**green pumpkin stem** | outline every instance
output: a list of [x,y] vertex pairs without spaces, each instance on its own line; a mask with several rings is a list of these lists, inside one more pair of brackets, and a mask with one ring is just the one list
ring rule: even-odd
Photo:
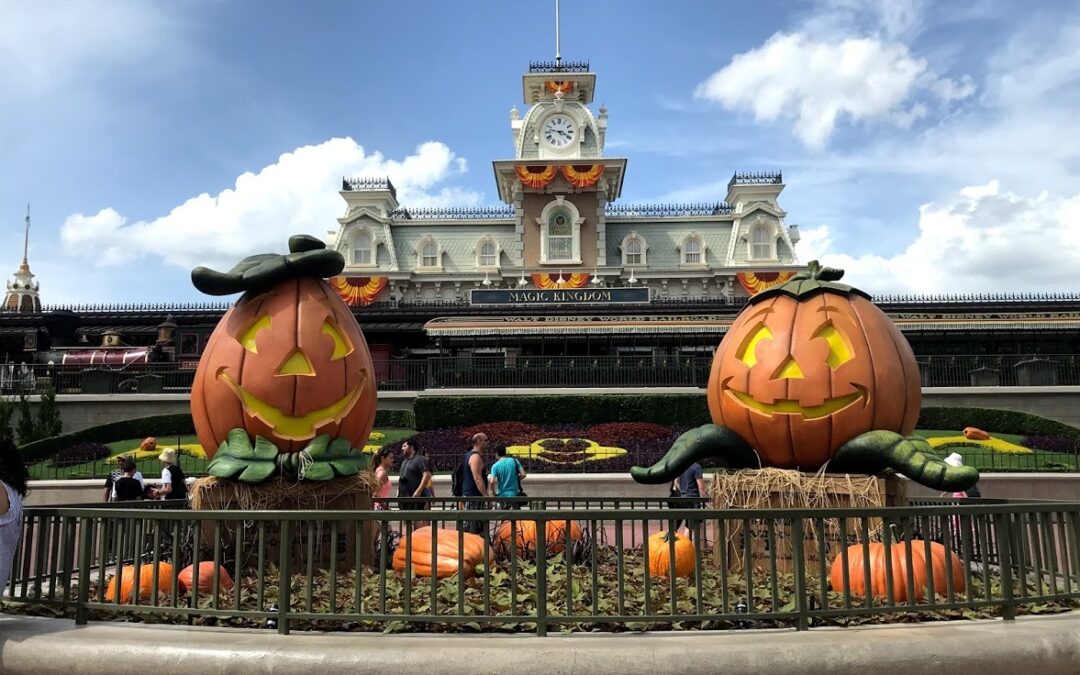
[[954,492],[966,490],[979,482],[979,473],[977,469],[966,466],[954,467],[947,464],[938,456],[926,440],[917,436],[904,437],[894,432],[878,430],[865,433],[849,441],[839,448],[833,457],[831,465],[852,472],[875,474],[885,469],[890,469],[907,477],[915,482],[935,490]]
[[632,467],[630,472],[635,481],[644,484],[658,484],[669,483],[684,472],[694,462],[707,457],[719,457],[724,459],[730,468],[756,468],[760,466],[757,455],[743,439],[726,427],[708,424],[686,432],[679,437],[662,459],[649,468]]

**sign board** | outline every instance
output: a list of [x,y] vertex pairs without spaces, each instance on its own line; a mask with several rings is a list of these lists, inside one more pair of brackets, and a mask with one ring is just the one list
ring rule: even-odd
[[601,305],[646,304],[650,303],[650,289],[646,287],[620,287],[616,288],[527,289],[472,289],[470,293],[470,305],[530,306],[557,305]]

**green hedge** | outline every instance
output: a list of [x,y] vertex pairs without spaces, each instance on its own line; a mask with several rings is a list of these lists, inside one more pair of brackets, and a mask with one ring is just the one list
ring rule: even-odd
[[443,427],[456,427],[496,421],[518,421],[538,424],[628,422],[648,422],[672,426],[697,426],[711,422],[704,394],[653,394],[647,395],[448,396],[419,397],[414,405],[417,430],[428,430]]
[[947,430],[959,430],[970,425],[992,433],[1007,433],[1025,436],[1054,436],[1080,440],[1080,429],[1069,425],[1034,414],[1016,411],[969,407],[923,407],[916,427],[924,429]]
[[58,451],[80,442],[94,442],[105,443],[149,436],[159,436],[163,437],[194,434],[193,421],[190,414],[180,413],[141,417],[92,427],[78,431],[61,434],[24,445],[20,449],[23,460],[29,462],[52,458]]
[[[61,434],[24,445],[19,449],[24,461],[31,462],[52,458],[58,451],[81,442],[92,442],[105,443],[149,436],[159,436],[164,437],[195,434],[195,430],[191,415],[186,413],[177,413],[136,418],[97,426],[78,431]],[[375,424],[379,428],[398,428],[413,429],[415,424],[414,412],[407,410],[377,410]]]
[[377,410],[375,421],[375,428],[382,429],[391,429],[395,428],[404,429],[415,429],[416,419],[413,410],[381,410]]

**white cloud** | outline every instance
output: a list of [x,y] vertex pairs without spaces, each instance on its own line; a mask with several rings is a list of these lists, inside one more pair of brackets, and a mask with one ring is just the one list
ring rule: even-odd
[[440,182],[466,171],[468,165],[444,144],[433,141],[419,145],[414,153],[401,160],[388,159],[378,152],[368,153],[351,138],[335,138],[318,145],[302,147],[280,156],[276,163],[238,177],[233,187],[213,196],[206,193],[193,197],[161,217],[129,223],[127,218],[111,208],[104,208],[94,215],[74,214],[68,217],[61,228],[61,238],[66,252],[83,256],[92,251],[95,265],[112,266],[129,263],[143,256],[159,256],[170,264],[189,268],[203,263],[225,269],[247,254],[282,249],[289,235],[302,232],[321,236],[337,226],[335,219],[344,213],[344,204],[337,192],[342,177],[389,177],[397,189],[398,200],[404,205],[431,206],[444,204],[465,205],[478,203],[481,195],[453,187],[432,191]]
[[1024,197],[1001,189],[997,180],[983,185],[969,186],[944,199],[920,206],[919,235],[905,250],[896,256],[866,255],[853,256],[842,252],[843,244],[833,239],[831,228],[823,226],[806,231],[797,247],[802,261],[820,258],[824,264],[846,269],[845,280],[867,291],[924,293],[1049,290],[1074,290],[1077,284],[1077,272],[1080,268],[1080,231],[1074,225],[1080,221],[1080,193],[1065,197],[1044,192],[1034,197]]
[[776,33],[760,47],[735,56],[729,64],[713,74],[697,87],[694,96],[719,103],[728,109],[752,111],[758,120],[769,121],[788,119],[793,121],[795,135],[810,148],[823,148],[840,120],[847,118],[854,121],[882,119],[904,127],[926,114],[925,104],[917,101],[905,106],[919,90],[933,93],[946,102],[971,95],[974,87],[969,78],[958,83],[930,74],[926,61],[911,54],[904,44],[871,37],[849,37],[839,41],[820,41],[804,33]]

